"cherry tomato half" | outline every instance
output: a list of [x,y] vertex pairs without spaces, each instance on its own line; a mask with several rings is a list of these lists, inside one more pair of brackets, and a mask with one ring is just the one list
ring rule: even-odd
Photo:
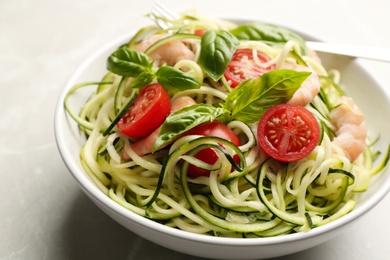
[[[208,122],[201,124],[190,130],[186,134],[198,135],[207,136],[212,136],[222,138],[227,140],[238,146],[242,145],[237,135],[229,128],[224,124],[218,121],[214,121],[212,122]],[[197,153],[194,157],[204,162],[209,164],[213,164],[217,161],[218,157],[215,151],[210,148],[206,148]],[[194,165],[190,164],[188,168],[188,177],[195,178],[201,176],[210,176],[210,171],[202,169]],[[236,163],[240,162],[239,156],[234,156],[233,158]]]
[[[231,82],[231,87],[234,88],[238,85],[245,80],[252,78],[254,79],[259,77],[263,74],[269,71],[277,69],[275,63],[268,67],[261,67],[256,61],[253,57],[253,49],[238,49],[233,55],[232,59],[228,64],[224,74],[226,80]],[[261,63],[267,62],[271,59],[265,54],[257,51],[257,56]]]
[[204,29],[195,29],[194,34],[201,36],[203,36],[206,32],[206,30]]
[[117,124],[117,128],[124,134],[133,138],[142,138],[147,136],[160,126],[164,121],[167,115],[170,113],[171,105],[169,96],[165,89],[159,84],[150,84],[142,89],[134,102]]
[[286,104],[281,104],[273,107],[266,111],[266,112],[259,121],[257,134],[259,143],[263,150],[271,157],[277,160],[285,162],[297,161],[309,155],[314,150],[318,143],[320,138],[320,131],[318,122],[312,113],[308,110],[301,106],[297,106]]

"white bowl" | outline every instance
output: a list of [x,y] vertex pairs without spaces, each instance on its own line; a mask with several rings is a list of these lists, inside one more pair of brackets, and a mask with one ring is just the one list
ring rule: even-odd
[[[135,214],[116,203],[100,191],[93,183],[85,173],[80,163],[79,156],[80,150],[85,141],[84,137],[79,133],[77,125],[67,114],[64,109],[64,98],[69,89],[76,84],[88,81],[99,80],[105,73],[106,58],[119,46],[129,40],[132,34],[128,34],[117,39],[93,54],[80,65],[65,85],[59,98],[55,113],[55,134],[58,148],[65,163],[86,194],[108,215],[126,228],[146,239],[165,247],[188,254],[201,257],[225,259],[260,259],[281,256],[301,251],[318,245],[334,237],[344,231],[383,199],[390,189],[390,171],[388,170],[377,177],[372,183],[368,191],[360,194],[356,208],[345,216],[330,223],[307,232],[291,234],[277,237],[244,239],[212,237],[190,233],[165,226]],[[381,115],[385,111],[390,111],[390,100],[383,87],[362,65],[359,61],[332,55],[321,55],[325,67],[339,69],[342,76],[342,83],[349,87],[347,91],[354,99],[366,116],[367,124],[371,133],[376,134],[381,133],[381,141],[385,145],[389,143],[390,137],[390,124],[384,121]],[[78,111],[91,92],[84,90],[73,96],[70,104],[74,111]],[[291,29],[299,34],[307,40],[314,40],[318,38],[291,27],[282,25]],[[241,20],[233,20],[237,22],[249,22]]]

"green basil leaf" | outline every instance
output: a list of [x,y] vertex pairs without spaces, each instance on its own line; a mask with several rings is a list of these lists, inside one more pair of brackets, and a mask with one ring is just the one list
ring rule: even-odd
[[161,147],[169,143],[182,134],[187,131],[204,122],[213,121],[228,111],[220,107],[215,107],[211,105],[203,104],[196,104],[191,106],[181,109],[173,113],[167,117],[162,126],[153,148],[153,151],[155,151]]
[[287,41],[291,40],[298,44],[300,47],[302,54],[306,54],[306,44],[302,37],[297,34],[289,29],[272,24],[259,22],[244,24],[237,27],[229,31],[240,40],[251,40],[262,41],[267,44],[272,46],[279,47],[283,46]]
[[157,70],[155,75],[159,84],[160,84],[167,90],[174,93],[188,89],[199,89],[201,85],[201,82],[195,78],[178,69],[168,66],[163,66]]
[[214,80],[217,81],[221,78],[224,73],[227,66],[237,48],[239,41],[230,32],[222,30],[217,31],[213,30],[209,30],[201,37],[201,49],[199,59],[199,64],[206,74]]
[[154,74],[152,70],[150,69],[146,69],[138,75],[131,84],[130,87],[133,88],[141,88],[151,83],[154,77]]
[[230,111],[229,120],[239,120],[248,123],[252,123],[258,121],[265,112],[267,110],[271,107],[278,104],[288,102],[294,94],[311,72],[299,72],[291,70],[275,70],[264,74],[260,78],[247,80],[243,82],[235,88],[229,93],[225,103],[224,108]]
[[107,64],[107,69],[112,72],[118,75],[132,77],[136,77],[140,74],[146,70],[151,68],[152,64],[147,55],[141,52],[125,47],[119,49],[114,52],[108,57]]

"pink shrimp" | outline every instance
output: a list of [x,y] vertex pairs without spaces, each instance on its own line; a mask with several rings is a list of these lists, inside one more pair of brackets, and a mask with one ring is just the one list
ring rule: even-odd
[[[186,59],[193,60],[195,55],[184,43],[178,40],[175,40],[164,44],[153,51],[148,56],[158,61],[160,65],[165,62],[169,65],[175,65],[179,60]],[[135,49],[144,53],[151,45],[167,36],[166,34],[157,34],[152,36],[149,38],[144,40],[137,45]]]
[[[146,154],[151,153],[155,142],[161,128],[161,125],[160,127],[153,131],[150,135],[131,144],[132,149],[137,155],[142,156]],[[183,96],[177,98],[172,101],[171,109],[170,113],[173,113],[178,110],[185,107],[190,106],[196,103],[191,97],[187,96]],[[122,156],[124,160],[130,160],[130,157],[126,152],[124,148],[122,151]]]
[[341,104],[333,109],[330,113],[330,117],[331,121],[335,126],[337,128],[336,135],[332,142],[340,147],[344,152],[347,157],[350,161],[354,161],[363,151],[366,143],[367,131],[366,125],[363,114],[359,108],[357,107],[352,98],[344,96],[341,99]]
[[308,67],[301,65],[296,64],[292,63],[286,62],[282,64],[282,69],[289,69],[301,72],[306,71],[311,72],[311,75],[304,81],[299,89],[295,92],[293,96],[287,103],[290,104],[294,105],[305,106],[310,103],[319,92],[320,90],[320,81],[318,76],[316,72]]
[[320,64],[322,64],[322,61],[318,54],[315,50],[311,49],[308,48],[307,51],[307,56],[309,57]]

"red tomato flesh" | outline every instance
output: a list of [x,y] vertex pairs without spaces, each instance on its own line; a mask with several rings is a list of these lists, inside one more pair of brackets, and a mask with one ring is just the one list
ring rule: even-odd
[[[237,135],[229,128],[224,124],[218,121],[213,122],[208,122],[201,124],[194,128],[189,131],[185,134],[192,135],[213,136],[225,139],[231,142],[237,146],[242,145]],[[195,155],[195,158],[199,159],[206,163],[210,164],[214,164],[218,160],[218,156],[214,150],[210,148],[207,148],[202,150]],[[200,168],[194,165],[190,164],[188,168],[188,172],[187,175],[192,178],[195,178],[201,176],[210,176],[210,171]],[[240,161],[239,157],[235,155],[233,158],[237,165]]]
[[262,148],[270,157],[283,162],[290,162],[299,160],[304,158],[310,154],[318,144],[320,137],[320,130],[317,120],[311,112],[303,107],[286,104],[280,104],[269,109],[262,117],[259,122],[257,135],[259,143]]
[[[231,87],[234,88],[242,82],[246,80],[251,78],[255,79],[260,77],[263,74],[269,71],[277,69],[275,64],[273,64],[268,67],[264,67],[260,66],[258,62],[254,59],[253,54],[253,49],[238,49],[234,54],[231,60],[228,64],[224,75],[227,81],[231,83]],[[265,54],[257,51],[257,56],[260,62],[265,63],[272,59]]]
[[116,126],[122,133],[132,138],[142,138],[147,136],[150,134],[162,124],[169,113],[171,108],[170,97],[164,88],[159,84],[150,84],[142,89],[132,105],[130,107],[125,114],[119,121]]

